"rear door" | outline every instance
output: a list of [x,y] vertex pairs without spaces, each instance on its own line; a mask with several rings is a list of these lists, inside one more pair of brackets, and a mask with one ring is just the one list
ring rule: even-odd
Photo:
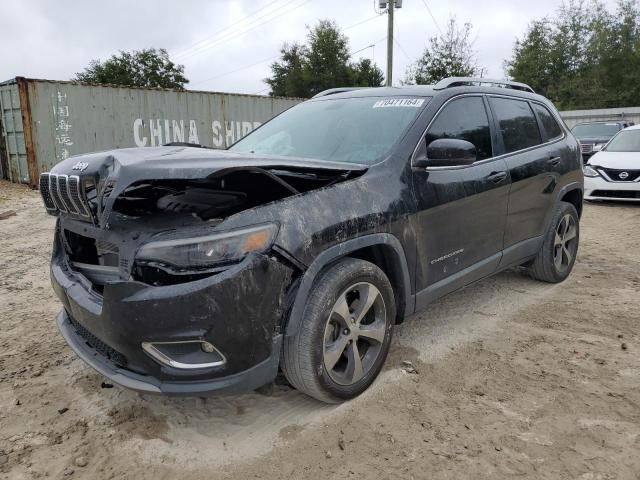
[[[511,179],[511,186],[504,242],[505,256],[503,263],[512,263],[518,259],[513,257],[524,257],[536,252],[538,245],[537,238],[544,234],[546,214],[552,207],[562,160],[561,144],[546,141],[546,132],[542,131],[533,108],[536,104],[525,99],[505,96],[489,96],[489,102],[495,119],[500,151],[508,167]],[[556,133],[549,122],[549,130]],[[561,129],[558,138],[562,138],[563,134]]]
[[474,165],[442,167],[412,168],[412,181],[417,207],[414,223],[416,232],[418,261],[416,276],[417,308],[421,308],[432,299],[493,272],[498,266],[502,250],[510,181],[505,160],[494,158],[495,140],[490,114],[486,100],[482,95],[466,95],[451,99],[441,108],[428,128],[418,147],[423,149],[434,140],[442,138],[453,138],[467,140],[475,145],[478,155],[478,160]]

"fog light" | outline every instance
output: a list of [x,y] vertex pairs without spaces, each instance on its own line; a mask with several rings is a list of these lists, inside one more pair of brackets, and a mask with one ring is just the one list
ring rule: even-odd
[[155,360],[164,365],[180,369],[193,369],[217,367],[225,364],[226,360],[223,354],[212,344],[203,340],[187,340],[183,341],[161,342],[142,342],[142,349]]

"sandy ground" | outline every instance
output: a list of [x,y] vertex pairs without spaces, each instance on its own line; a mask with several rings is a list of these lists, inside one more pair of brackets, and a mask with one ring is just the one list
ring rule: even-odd
[[[0,213],[14,209],[18,214],[0,221],[0,478],[15,479],[47,478],[226,479],[343,478],[410,479],[512,478],[605,480],[640,479],[640,335],[638,312],[640,296],[640,206],[585,205],[579,261],[570,279],[560,285],[541,284],[514,272],[504,273],[444,298],[398,327],[386,369],[373,387],[360,398],[339,406],[325,406],[284,386],[276,386],[271,393],[217,398],[168,398],[136,394],[118,387],[103,388],[103,379],[74,356],[57,333],[53,318],[59,306],[49,286],[48,267],[53,219],[45,214],[36,192],[4,182],[0,184]],[[409,373],[401,367],[404,360],[412,361],[418,373]]]

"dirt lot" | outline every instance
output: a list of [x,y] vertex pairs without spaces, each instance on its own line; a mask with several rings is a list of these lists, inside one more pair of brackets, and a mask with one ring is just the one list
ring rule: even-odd
[[[14,209],[18,214],[0,221],[0,478],[21,479],[41,478],[232,479],[327,478],[432,479],[437,478],[640,479],[640,334],[638,308],[640,297],[640,206],[586,205],[579,260],[571,278],[561,285],[540,284],[514,272],[504,273],[442,299],[398,328],[386,371],[365,395],[344,405],[327,407],[283,386],[276,386],[271,394],[210,398],[168,398],[139,395],[118,387],[104,388],[102,378],[73,355],[56,331],[53,318],[59,307],[49,286],[48,267],[53,219],[45,214],[35,191],[0,182],[0,213]],[[412,361],[418,373],[408,373],[401,364],[405,360]]]

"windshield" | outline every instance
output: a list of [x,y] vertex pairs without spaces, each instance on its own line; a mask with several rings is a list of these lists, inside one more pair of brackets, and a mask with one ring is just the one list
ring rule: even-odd
[[429,98],[419,97],[365,97],[355,98],[317,100],[300,104],[279,115],[232,146],[229,150],[239,152],[272,155],[299,157],[320,160],[368,164],[376,163],[389,152],[415,118]]
[[572,130],[573,135],[580,138],[586,138],[590,137],[601,138],[609,138],[616,134],[621,129],[618,123],[595,123],[593,124],[584,124],[575,126]]
[[611,140],[604,150],[611,152],[640,152],[640,130],[636,129],[630,130],[623,130]]

